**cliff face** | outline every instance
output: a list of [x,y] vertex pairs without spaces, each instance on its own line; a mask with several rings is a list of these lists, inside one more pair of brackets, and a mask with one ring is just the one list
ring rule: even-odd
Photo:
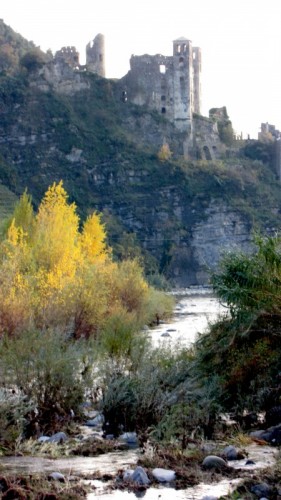
[[[239,149],[230,153],[220,140],[215,120],[194,116],[192,144],[187,145],[192,154],[188,161],[182,157],[186,136],[161,115],[142,106],[133,105],[122,100],[120,82],[110,81],[86,72],[77,72],[66,65],[47,62],[27,68],[18,67],[12,74],[2,71],[0,78],[0,182],[18,196],[27,187],[36,205],[49,185],[62,179],[71,201],[75,201],[82,218],[94,210],[102,211],[108,228],[109,241],[118,256],[127,252],[135,255],[139,244],[145,257],[145,265],[149,272],[162,271],[178,285],[203,284],[208,281],[208,270],[216,266],[223,251],[236,248],[251,249],[251,228],[260,228],[264,231],[272,231],[280,225],[280,187],[269,165],[247,159]],[[164,143],[169,145],[172,156],[160,160],[158,153]]]

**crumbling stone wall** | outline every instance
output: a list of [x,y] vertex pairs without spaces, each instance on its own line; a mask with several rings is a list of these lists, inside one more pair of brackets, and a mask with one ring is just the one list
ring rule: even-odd
[[201,102],[201,52],[199,48],[192,48],[192,42],[185,38],[179,38],[173,42],[173,56],[165,56],[158,54],[153,56],[149,55],[137,56],[133,55],[130,60],[130,72],[121,80],[122,90],[122,97],[135,104],[144,105],[159,112],[175,125],[178,130],[192,135],[192,121],[194,112],[200,114]]
[[72,67],[73,68],[77,68],[80,66],[79,63],[79,54],[75,47],[73,46],[67,46],[56,52],[55,57],[54,59],[56,63],[65,63]]

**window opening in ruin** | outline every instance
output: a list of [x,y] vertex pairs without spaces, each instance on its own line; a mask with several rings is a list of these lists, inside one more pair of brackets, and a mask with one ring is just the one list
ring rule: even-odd
[[210,160],[212,159],[209,148],[206,145],[205,147],[204,145],[203,150],[205,157],[206,160]]
[[162,107],[161,112],[163,114],[167,113],[166,112],[166,108],[164,107]]
[[186,52],[187,50],[187,46],[185,43],[183,46],[183,52]]
[[161,95],[161,101],[165,101],[166,100],[166,96],[165,95]]
[[184,62],[184,58],[182,57],[179,58],[179,63],[183,63]]
[[159,67],[160,73],[165,74],[166,72],[166,66],[164,64],[160,64]]
[[180,76],[180,85],[184,85],[184,77],[182,76]]
[[196,54],[197,53],[193,52],[193,60],[197,59],[196,58]]
[[102,63],[103,59],[103,55],[101,54],[99,54],[99,61],[101,61]]
[[177,53],[180,53],[181,51],[181,45],[178,44],[177,47]]

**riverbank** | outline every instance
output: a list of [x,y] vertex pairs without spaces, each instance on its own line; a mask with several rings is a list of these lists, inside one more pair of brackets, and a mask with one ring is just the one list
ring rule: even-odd
[[[214,498],[229,498],[234,490],[240,488],[241,494],[239,498],[257,498],[249,495],[252,487],[266,482],[272,490],[270,499],[278,499],[278,495],[273,493],[278,491],[280,476],[280,465],[278,474],[274,472],[278,450],[268,446],[254,443],[247,445],[243,450],[243,457],[238,460],[226,460],[227,468],[214,467],[204,468],[202,465],[210,449],[213,456],[222,456],[227,441],[219,443],[212,442],[198,443],[181,452],[174,450],[174,456],[166,450],[165,453],[148,451],[144,454],[137,449],[111,453],[96,457],[70,457],[53,460],[47,458],[33,457],[1,457],[0,462],[0,485],[4,483],[4,478],[10,487],[20,492],[22,496],[3,496],[3,498],[38,499],[50,500],[55,498],[62,499],[68,498],[72,499],[86,498],[92,500],[99,498],[117,500],[135,499],[145,496],[146,500],[169,500],[172,494],[174,499],[181,500],[202,499],[207,496]],[[153,476],[153,469],[161,465],[172,466],[176,473],[176,479],[169,482],[157,482]],[[124,480],[124,475],[131,470],[135,470],[137,464],[141,464],[149,480],[149,484],[145,484]],[[57,495],[53,498],[46,495]],[[158,460],[162,455],[162,463]]]
[[[246,481],[245,491],[238,498],[255,498],[250,491],[251,485],[262,482],[271,475],[260,470],[272,469],[276,460],[277,448],[269,447],[263,441],[258,444],[250,444],[250,438],[241,446],[244,451],[244,458],[236,461],[227,461],[228,470],[204,470],[202,466],[204,460],[208,455],[222,457],[224,446],[233,445],[233,440],[239,429],[238,423],[231,429],[222,429],[216,441],[204,438],[200,429],[196,427],[196,420],[192,420],[194,414],[186,413],[186,406],[181,403],[178,407],[182,419],[177,430],[171,428],[175,425],[175,413],[166,424],[166,431],[172,429],[174,437],[170,440],[176,444],[174,451],[168,455],[166,445],[166,454],[159,457],[161,446],[149,428],[146,444],[141,442],[141,449],[132,449],[92,456],[97,443],[121,442],[103,437],[102,420],[97,419],[98,425],[88,425],[86,434],[85,429],[73,434],[65,443],[53,443],[53,454],[59,458],[51,459],[52,454],[49,443],[36,444],[37,456],[0,457],[0,475],[13,480],[24,490],[27,489],[19,482],[24,478],[32,478],[34,486],[34,497],[29,484],[29,493],[23,492],[21,498],[47,499],[56,498],[87,498],[91,500],[101,497],[105,500],[124,500],[144,496],[146,500],[170,500],[171,496],[177,500],[202,499],[205,495],[217,498],[230,495],[241,482]],[[182,294],[176,304],[174,317],[170,321],[145,331],[146,335],[151,337],[156,352],[163,347],[169,351],[180,345],[191,345],[199,332],[203,332],[224,310],[208,290],[202,293]],[[151,482],[147,485],[135,485],[123,480],[123,472],[129,469],[135,469],[137,465],[142,465]],[[176,480],[164,485],[155,481],[151,473],[155,466],[176,471]],[[183,370],[189,358],[180,358],[169,374],[173,379],[181,375],[182,371],[177,371],[181,362]],[[73,440],[81,451],[81,443],[90,456],[74,456],[71,452],[74,448]],[[271,498],[277,499],[278,481],[272,471],[271,476],[275,482]],[[14,453],[21,454],[26,453],[18,442]],[[91,419],[89,407],[84,422]],[[186,385],[181,385],[180,378],[177,386],[186,391]],[[143,384],[149,384],[150,380],[143,378]],[[50,474],[57,474],[56,478],[50,478]],[[154,378],[156,366],[152,366]],[[45,446],[45,458],[41,457]],[[117,413],[118,406],[112,405]],[[47,494],[56,496],[47,498]],[[247,460],[254,462],[246,464]]]

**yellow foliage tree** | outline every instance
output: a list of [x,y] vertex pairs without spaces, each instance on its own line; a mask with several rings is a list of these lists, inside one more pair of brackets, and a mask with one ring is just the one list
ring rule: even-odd
[[80,257],[79,246],[77,245],[79,221],[79,217],[76,213],[76,207],[74,203],[70,204],[67,201],[68,197],[61,180],[59,184],[53,184],[47,191],[39,207],[38,213],[36,217],[36,225],[34,243],[34,256],[39,269],[43,269],[51,274],[55,274],[60,278],[64,276],[74,277],[77,263]]
[[[33,212],[30,196],[24,193],[16,208],[6,233],[6,237],[0,244],[0,333],[16,334],[32,326],[43,329],[52,328],[70,334],[75,338],[101,334],[103,329],[110,328],[125,318],[130,326],[135,320],[137,325],[141,321],[148,295],[148,286],[143,276],[143,272],[137,260],[126,260],[120,263],[113,262],[111,252],[106,243],[106,233],[99,214],[95,213],[87,218],[80,233],[76,204],[68,202],[68,197],[61,181],[50,186],[42,200],[36,216]],[[109,320],[114,316],[114,322]]]
[[[15,209],[14,216],[7,231],[6,240],[1,243],[2,268],[2,286],[6,277],[11,286],[8,298],[9,303],[18,301],[25,287],[29,300],[28,308],[29,318],[33,318],[36,326],[45,327],[56,324],[61,326],[69,324],[76,306],[75,301],[80,292],[79,287],[83,287],[81,269],[91,265],[104,262],[109,253],[107,249],[105,240],[106,236],[104,227],[98,214],[89,217],[84,225],[83,232],[79,234],[79,218],[76,212],[76,204],[68,204],[68,196],[61,181],[50,186],[44,196],[35,218],[32,209],[30,196],[24,193]],[[4,300],[0,302],[4,307]]]
[[82,232],[79,241],[83,259],[90,263],[104,262],[106,257],[108,256],[108,251],[105,240],[106,239],[106,235],[104,226],[101,222],[101,216],[97,212],[88,217],[84,224]]

